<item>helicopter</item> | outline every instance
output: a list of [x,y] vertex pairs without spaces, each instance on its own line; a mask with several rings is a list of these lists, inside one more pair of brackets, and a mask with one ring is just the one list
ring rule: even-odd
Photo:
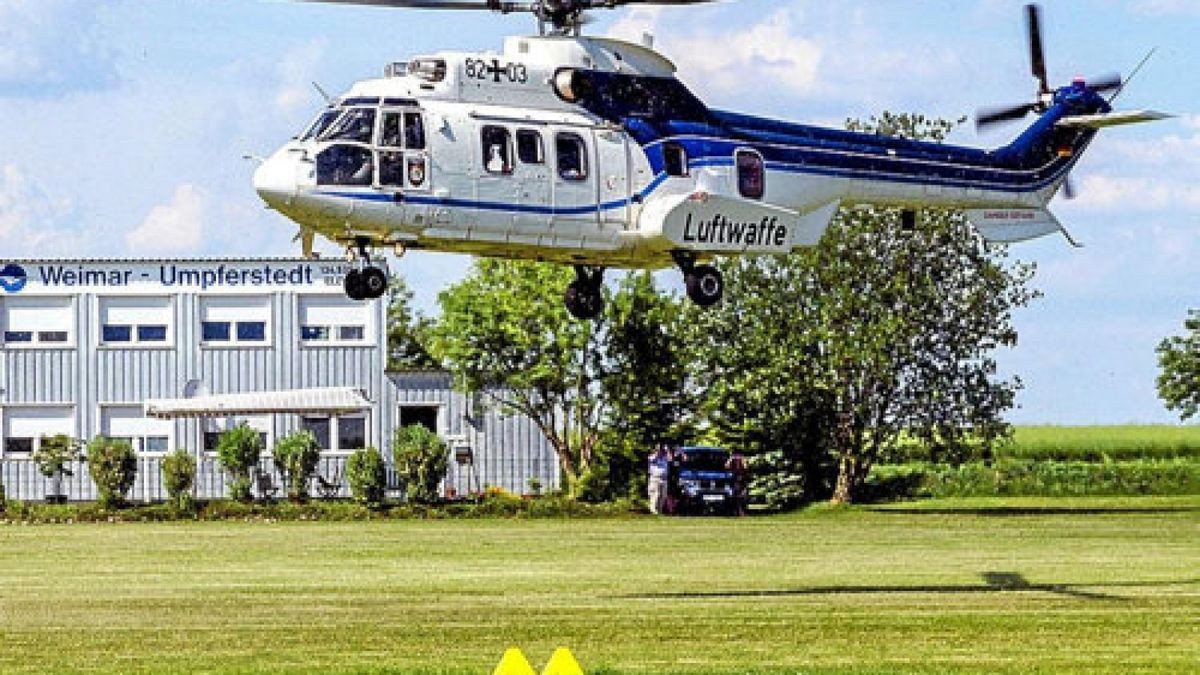
[[[718,303],[724,291],[723,277],[713,261],[720,256],[782,254],[817,243],[840,207],[867,204],[900,207],[902,226],[912,227],[916,208],[960,209],[987,242],[1011,243],[1060,232],[1075,243],[1047,206],[1082,155],[1101,128],[1169,117],[1154,111],[1115,112],[1110,103],[1124,86],[1119,74],[1050,87],[1042,47],[1040,6],[1026,5],[1026,26],[1032,73],[1039,85],[1034,101],[980,111],[975,120],[980,128],[1037,114],[1034,122],[1006,146],[987,150],[818,127],[710,108],[675,76],[675,63],[645,44],[581,35],[586,10],[619,7],[639,0],[303,0],[341,4],[532,13],[539,23],[538,35],[507,37],[500,52],[437,52],[386,65],[383,77],[359,82],[329,104],[306,129],[261,163],[253,177],[254,187],[267,205],[297,223],[307,256],[317,234],[344,246],[355,263],[343,279],[346,295],[359,300],[380,297],[388,288],[387,274],[371,258],[381,249],[445,251],[573,265],[576,276],[563,293],[567,310],[578,319],[594,318],[603,310],[602,279],[607,268],[680,269],[688,298],[702,307]],[[644,4],[690,4],[704,0],[650,0]]]

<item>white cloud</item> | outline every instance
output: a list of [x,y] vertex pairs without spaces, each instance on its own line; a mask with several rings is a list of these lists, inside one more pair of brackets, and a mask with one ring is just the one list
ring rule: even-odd
[[1131,177],[1096,174],[1083,177],[1079,188],[1080,197],[1075,200],[1075,207],[1097,209],[1120,209],[1132,211],[1154,211],[1167,209],[1178,210],[1194,210],[1200,208],[1200,185],[1190,182],[1177,181],[1168,178]]
[[296,47],[284,54],[278,66],[279,85],[274,98],[276,106],[286,114],[293,114],[301,110],[309,110],[313,108],[314,89],[312,83],[315,79],[316,68],[326,50],[328,42],[324,39],[318,39]]
[[190,182],[177,186],[171,202],[154,207],[140,226],[128,232],[125,237],[127,246],[133,254],[194,253],[202,246],[205,221],[209,208],[209,197],[205,191]]
[[79,243],[71,233],[75,209],[69,200],[54,196],[15,164],[5,164],[0,169],[0,249],[7,255],[40,255],[67,250]]
[[117,80],[113,51],[101,37],[100,18],[113,0],[0,0],[0,95],[43,96],[74,90],[89,90],[109,86]]

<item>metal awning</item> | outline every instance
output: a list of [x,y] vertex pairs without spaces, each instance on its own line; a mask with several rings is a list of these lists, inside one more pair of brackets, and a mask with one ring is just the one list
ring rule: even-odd
[[371,408],[371,402],[367,399],[363,390],[351,387],[337,387],[206,395],[187,398],[146,400],[144,406],[145,416],[165,419],[189,417],[204,417],[282,413],[316,413],[334,415],[357,412]]

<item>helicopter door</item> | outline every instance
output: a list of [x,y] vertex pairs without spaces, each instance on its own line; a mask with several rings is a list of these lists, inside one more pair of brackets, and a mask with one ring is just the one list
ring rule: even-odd
[[571,129],[554,132],[552,150],[554,162],[552,176],[552,186],[555,217],[554,228],[556,235],[568,239],[580,239],[596,233],[599,225],[598,198],[596,171],[597,165],[587,139],[592,135],[584,130]]
[[476,199],[478,212],[473,236],[485,239],[503,239],[515,227],[519,217],[518,201],[519,187],[515,179],[516,161],[513,131],[508,126],[496,123],[486,123],[479,127],[477,146],[479,153],[476,158]]
[[513,217],[513,227],[508,241],[516,243],[538,244],[551,226],[550,203],[550,170],[546,150],[546,139],[540,128],[530,127],[516,127],[514,135],[516,159],[512,176],[515,185],[518,210]]
[[595,133],[597,164],[596,176],[598,181],[599,201],[601,205],[599,216],[601,227],[605,229],[625,230],[629,226],[630,216],[631,181],[629,180],[631,157],[626,134],[604,129]]

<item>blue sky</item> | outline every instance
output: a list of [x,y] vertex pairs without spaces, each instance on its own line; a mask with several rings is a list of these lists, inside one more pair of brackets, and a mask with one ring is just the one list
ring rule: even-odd
[[[400,11],[267,0],[0,0],[0,256],[138,256],[288,254],[296,251],[291,224],[263,208],[249,184],[253,167],[242,155],[268,153],[302,127],[322,104],[309,83],[315,80],[333,92],[379,73],[386,62],[438,49],[498,49],[502,35],[532,31],[530,18],[482,13]],[[1003,369],[1027,383],[1012,420],[1024,423],[1174,422],[1154,395],[1155,344],[1180,329],[1187,308],[1200,306],[1196,262],[1200,253],[1200,0],[1055,0],[1046,4],[1044,32],[1051,79],[1064,84],[1072,75],[1129,71],[1152,46],[1160,51],[1120,100],[1121,108],[1156,108],[1179,115],[1171,121],[1110,131],[1102,136],[1074,173],[1082,196],[1052,207],[1086,248],[1075,250],[1056,237],[1014,247],[1013,257],[1038,263],[1037,285],[1046,296],[1015,317],[1022,344],[1002,357]],[[977,106],[1025,101],[1034,93],[1024,43],[1020,1],[1003,0],[726,1],[703,6],[599,11],[589,33],[635,37],[648,30],[691,87],[714,106],[831,125],[886,109],[952,117],[970,114]],[[431,312],[438,291],[465,271],[466,258],[416,253],[394,265],[417,291],[418,305]],[[1019,126],[979,136],[965,126],[954,141],[982,145],[1004,144]]]

